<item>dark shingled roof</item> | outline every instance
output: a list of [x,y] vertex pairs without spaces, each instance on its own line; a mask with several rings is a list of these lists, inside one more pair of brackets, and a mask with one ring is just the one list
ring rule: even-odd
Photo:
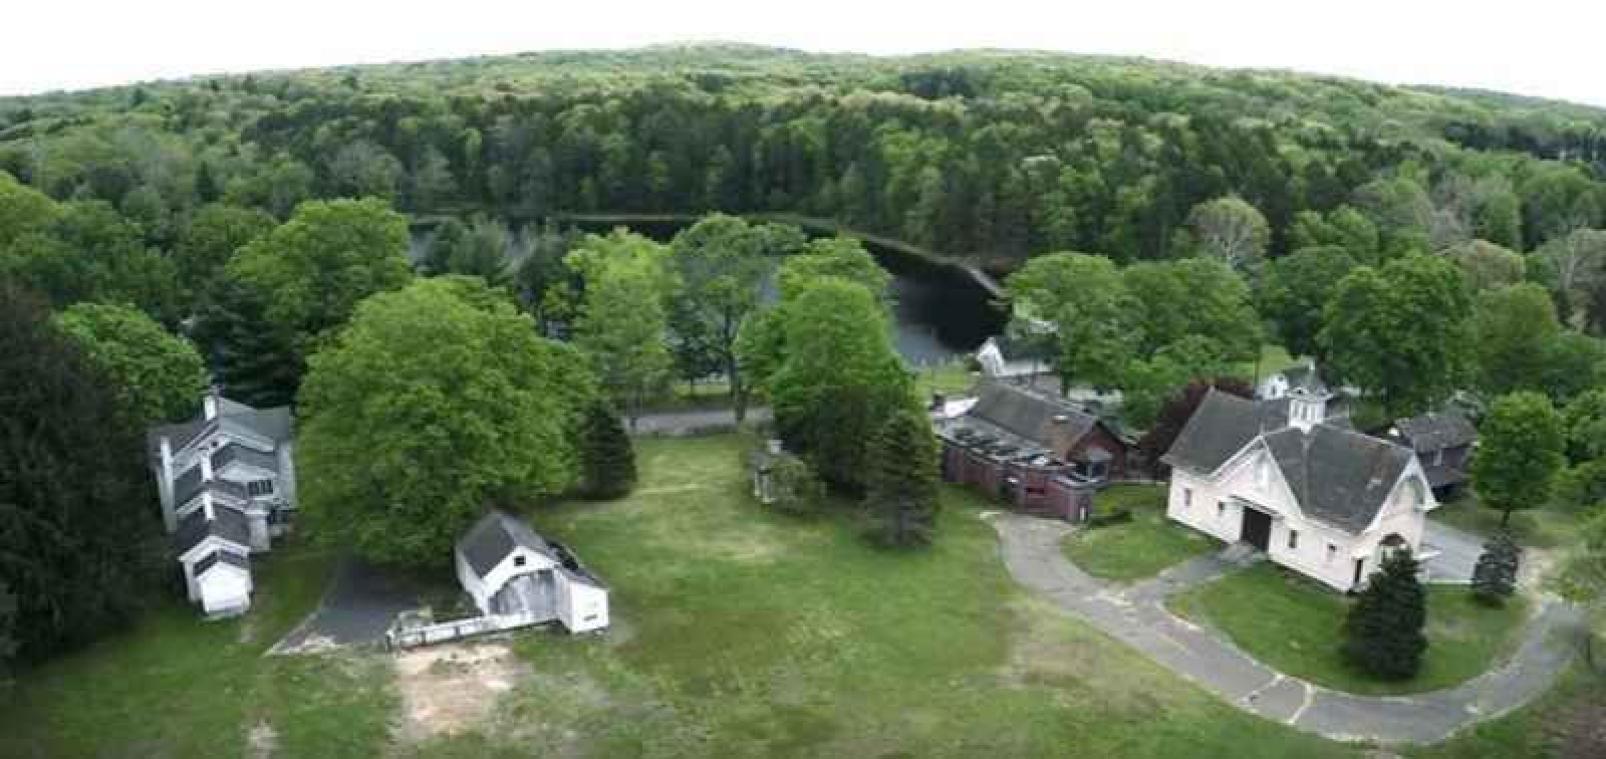
[[249,571],[249,558],[231,551],[218,550],[207,554],[204,558],[195,563],[193,573],[197,578],[213,567],[219,564],[232,566]]
[[244,515],[230,508],[216,506],[213,510],[215,519],[207,520],[204,509],[197,509],[182,519],[174,535],[174,543],[179,554],[185,553],[209,536],[216,536],[244,547],[250,546],[250,533],[248,520]]
[[978,400],[966,416],[980,419],[1006,431],[1050,450],[1062,453],[1074,445],[1100,422],[1098,417],[1061,400],[1034,392],[1022,387],[1000,382],[986,382],[981,385]]
[[201,492],[204,485],[202,478],[200,465],[196,464],[177,477],[174,482],[174,501],[175,507],[184,505]]
[[493,510],[480,519],[457,543],[457,549],[477,575],[484,576],[502,561],[518,545],[559,561],[559,557],[548,542],[524,523],[499,510]]
[[235,430],[265,438],[277,443],[291,439],[293,432],[293,418],[289,406],[258,409],[224,398],[218,397],[218,417],[209,421],[202,416],[186,422],[154,427],[147,431],[148,452],[152,462],[159,461],[160,439],[167,437],[175,453],[197,439],[219,428]]
[[1280,429],[1287,426],[1289,404],[1286,399],[1268,402],[1252,401],[1211,388],[1161,461],[1173,466],[1202,473],[1214,472],[1264,431]]
[[1413,459],[1414,453],[1407,448],[1360,433],[1319,423],[1307,432],[1293,426],[1265,435],[1265,441],[1304,513],[1353,533],[1362,531],[1370,524],[1384,505],[1388,494]]
[[1426,452],[1469,445],[1476,440],[1476,431],[1470,420],[1462,413],[1452,408],[1441,412],[1432,412],[1409,418],[1397,420],[1395,425],[1400,436],[1417,452]]
[[274,472],[278,472],[278,457],[271,453],[267,453],[236,443],[231,442],[214,452],[211,457],[211,464],[214,471],[221,470],[229,464],[237,461],[245,465],[252,466]]

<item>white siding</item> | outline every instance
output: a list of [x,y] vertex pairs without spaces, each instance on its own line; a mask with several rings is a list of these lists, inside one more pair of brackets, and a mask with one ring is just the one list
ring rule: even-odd
[[[1230,460],[1214,478],[1176,469],[1172,476],[1167,508],[1167,517],[1226,542],[1239,541],[1243,518],[1242,507],[1235,499],[1250,502],[1274,515],[1267,551],[1268,558],[1343,592],[1353,588],[1355,558],[1363,559],[1362,580],[1376,568],[1378,543],[1390,534],[1399,534],[1414,551],[1420,551],[1425,511],[1406,502],[1404,481],[1422,478],[1420,465],[1414,460],[1394,488],[1377,520],[1358,536],[1305,517],[1275,465],[1267,478],[1262,467],[1271,461],[1258,442]],[[1289,531],[1299,532],[1295,548],[1288,546]],[[1428,510],[1435,506],[1430,492],[1425,495]]]
[[577,633],[606,628],[609,624],[608,591],[575,578],[566,572],[558,572],[558,579],[560,620],[571,633]]

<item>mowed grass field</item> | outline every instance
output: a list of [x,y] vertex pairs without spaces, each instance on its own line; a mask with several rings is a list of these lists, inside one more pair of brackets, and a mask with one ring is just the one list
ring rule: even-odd
[[274,756],[343,757],[371,756],[384,742],[395,701],[389,689],[389,660],[379,654],[351,655],[263,656],[272,645],[317,605],[332,570],[333,555],[291,542],[253,561],[257,588],[252,611],[242,618],[204,623],[192,607],[175,597],[149,612],[133,628],[23,674],[10,689],[0,688],[0,757],[208,757],[248,755],[254,729],[256,744],[272,747]]
[[1162,486],[1140,485],[1114,485],[1098,493],[1094,501],[1096,513],[1108,514],[1120,509],[1128,510],[1133,516],[1131,521],[1084,529],[1067,539],[1064,548],[1067,558],[1081,569],[1098,578],[1118,582],[1130,582],[1151,577],[1171,566],[1211,551],[1221,545],[1208,536],[1168,520],[1165,515],[1167,490]]
[[[407,721],[390,655],[376,651],[265,658],[261,653],[318,602],[332,557],[293,547],[261,562],[256,607],[244,620],[205,624],[175,600],[132,630],[26,674],[0,698],[0,756],[9,757],[708,757],[970,757],[1360,757],[1365,748],[1329,742],[1241,712],[1015,587],[1000,563],[995,535],[976,515],[985,505],[963,491],[946,490],[939,539],[928,552],[886,553],[865,544],[851,515],[837,513],[806,521],[769,514],[750,500],[741,459],[748,442],[730,437],[644,441],[638,449],[643,481],[634,495],[612,503],[577,503],[532,509],[535,526],[570,544],[611,586],[615,627],[606,635],[575,637],[536,630],[511,639],[518,665],[483,717],[452,734],[406,742],[397,726]],[[1551,722],[1550,711],[1520,713],[1443,748],[1454,756],[1478,755],[1479,746],[1520,746]]]
[[1268,563],[1262,563],[1172,598],[1168,604],[1175,613],[1222,631],[1238,646],[1278,670],[1336,690],[1362,694],[1399,694],[1434,690],[1459,684],[1486,671],[1511,649],[1526,617],[1527,605],[1521,597],[1512,598],[1504,607],[1489,607],[1474,601],[1467,586],[1428,585],[1426,635],[1430,643],[1420,672],[1408,681],[1385,681],[1374,679],[1348,665],[1341,655],[1342,628],[1351,600]]
[[572,546],[612,587],[615,628],[606,638],[522,637],[516,648],[533,673],[508,694],[484,729],[425,746],[424,755],[519,757],[541,746],[555,755],[630,756],[1136,756],[1140,757],[1347,756],[1352,750],[1240,713],[1108,638],[1025,596],[1010,580],[998,558],[995,534],[977,515],[983,505],[961,490],[946,490],[939,539],[930,550],[911,553],[881,552],[863,542],[852,520],[840,514],[807,521],[767,513],[749,499],[741,460],[745,445],[739,437],[644,442],[638,449],[643,484],[631,497],[614,503],[567,505],[532,515],[537,527]]

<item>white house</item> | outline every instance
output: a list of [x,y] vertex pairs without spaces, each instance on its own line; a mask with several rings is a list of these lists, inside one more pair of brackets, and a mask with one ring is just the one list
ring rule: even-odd
[[190,422],[154,428],[148,432],[148,456],[158,487],[164,523],[173,537],[176,555],[183,570],[188,597],[212,617],[242,613],[248,609],[252,587],[249,554],[270,550],[272,538],[283,533],[294,518],[296,485],[293,452],[293,424],[288,406],[260,410],[223,398],[214,392],[204,397],[202,414]]
[[484,616],[497,618],[500,630],[511,626],[540,624],[557,620],[572,634],[601,629],[609,625],[608,591],[601,581],[584,569],[566,547],[541,537],[521,521],[497,510],[480,519],[456,545],[456,568],[459,581]]
[[1027,339],[1009,334],[998,335],[987,338],[974,354],[985,376],[995,378],[1029,377],[1049,373],[1052,369],[1046,336],[1053,327],[1034,321],[1026,322],[1028,326],[1022,329]]
[[1173,468],[1167,512],[1168,517],[1226,542],[1243,541],[1265,552],[1270,560],[1346,592],[1363,583],[1388,552],[1408,547],[1422,560],[1431,560],[1435,554],[1421,551],[1426,512],[1437,507],[1420,463],[1412,449],[1363,434],[1325,418],[1327,394],[1307,387],[1306,392],[1290,391],[1276,401],[1253,401],[1211,390],[1162,460]]

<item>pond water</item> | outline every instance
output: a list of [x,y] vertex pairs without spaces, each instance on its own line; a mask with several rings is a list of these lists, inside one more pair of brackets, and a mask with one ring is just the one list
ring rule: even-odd
[[[974,351],[986,338],[1003,330],[1007,316],[994,306],[991,294],[961,268],[934,262],[865,241],[865,247],[894,277],[891,288],[895,301],[896,337],[897,349],[915,367],[946,362]],[[685,225],[671,222],[629,223],[631,230],[666,243]],[[415,262],[421,259],[433,235],[432,228],[414,227],[408,256]],[[509,259],[520,261],[528,252],[527,242],[515,234],[510,236]],[[609,223],[577,223],[578,228],[591,232],[604,232],[621,225]]]

